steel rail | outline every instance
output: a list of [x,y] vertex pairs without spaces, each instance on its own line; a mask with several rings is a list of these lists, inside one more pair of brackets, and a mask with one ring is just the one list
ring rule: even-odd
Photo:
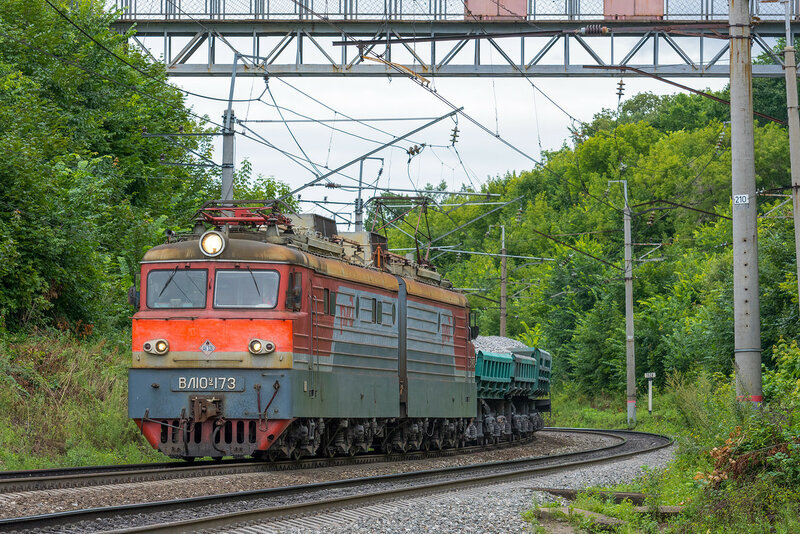
[[0,494],[14,492],[59,489],[186,478],[306,469],[424,459],[474,453],[482,451],[502,449],[528,442],[532,437],[522,441],[506,442],[491,445],[475,446],[428,451],[416,451],[404,453],[373,454],[327,458],[313,457],[296,460],[267,461],[239,460],[205,461],[190,463],[182,462],[76,467],[22,471],[0,472]]
[[[575,467],[603,463],[640,454],[668,446],[673,442],[665,436],[660,436],[665,441],[656,446],[640,450],[625,452],[600,458],[567,462],[555,466],[535,467],[523,467],[515,471],[474,476],[458,479],[438,481],[379,491],[369,491],[355,495],[325,499],[303,503],[229,513],[182,521],[115,530],[116,533],[155,532],[195,532],[200,529],[233,527],[245,523],[271,521],[302,515],[313,515],[339,509],[363,506],[379,502],[464,489],[471,487],[500,483],[542,474],[569,470]],[[482,468],[514,464],[525,465],[524,459],[508,462],[496,462],[474,466],[466,466],[458,471],[474,471]],[[622,447],[627,441],[623,443],[601,449]],[[421,473],[414,473],[411,479],[418,478]],[[406,479],[405,475],[397,475],[398,480]],[[572,456],[588,453],[567,453]]]
[[[67,527],[82,521],[96,521],[115,517],[136,516],[185,510],[206,509],[210,506],[268,498],[274,498],[325,490],[364,486],[364,493],[350,497],[309,502],[290,507],[285,506],[231,513],[166,524],[154,524],[122,530],[122,532],[163,531],[193,531],[221,526],[311,512],[325,508],[357,505],[372,500],[401,496],[420,491],[439,492],[469,485],[493,483],[505,480],[570,469],[577,467],[615,460],[647,452],[670,445],[673,441],[665,436],[624,431],[603,431],[583,429],[549,428],[551,432],[588,433],[616,438],[618,443],[576,452],[499,462],[495,462],[364,478],[357,478],[328,482],[241,492],[168,501],[82,510],[0,520],[0,531],[37,528]],[[632,451],[613,452],[629,443],[627,435],[648,437],[660,442]],[[375,484],[383,482],[413,483],[422,479],[422,483],[410,488],[379,492],[368,489]],[[426,483],[424,479],[460,474],[462,479]],[[484,470],[511,469],[503,473],[479,474]],[[587,455],[601,456],[587,459],[579,457]]]

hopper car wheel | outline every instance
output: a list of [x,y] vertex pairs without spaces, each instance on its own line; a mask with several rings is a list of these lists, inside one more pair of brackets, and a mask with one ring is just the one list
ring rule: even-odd
[[215,462],[221,462],[223,458],[222,456],[215,456],[211,459]]
[[192,456],[187,456],[183,458],[185,462],[189,463],[193,463],[196,459],[196,457]]
[[296,461],[300,460],[302,456],[302,451],[298,448],[296,448],[292,450],[291,455],[292,460]]
[[429,451],[431,447],[430,441],[429,440],[425,440],[422,444],[421,449],[424,451]]
[[328,447],[325,451],[325,455],[330,458],[332,458],[336,456],[336,452],[335,448],[331,447]]
[[357,448],[355,445],[351,445],[348,451],[349,456],[352,457],[356,455],[358,449]]
[[267,452],[267,456],[269,461],[272,462],[276,461],[278,457],[278,453],[279,452],[271,450]]

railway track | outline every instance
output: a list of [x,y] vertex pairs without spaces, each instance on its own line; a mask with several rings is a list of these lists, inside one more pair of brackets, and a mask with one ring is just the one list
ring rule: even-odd
[[534,438],[519,441],[503,442],[493,445],[402,453],[360,455],[351,457],[313,458],[269,462],[265,461],[241,460],[206,461],[189,463],[177,461],[161,463],[79,467],[67,468],[0,472],[0,494],[14,492],[47,490],[185,478],[281,471],[411,460],[451,456],[507,448],[531,442]]
[[552,432],[581,432],[616,437],[616,443],[592,449],[550,456],[361,478],[150,503],[65,512],[38,516],[0,520],[0,531],[27,530],[41,530],[63,532],[109,531],[128,532],[190,532],[274,521],[300,516],[313,516],[334,511],[374,505],[390,500],[415,498],[427,494],[454,491],[466,488],[506,482],[626,458],[668,446],[672,441],[665,436],[625,431],[596,431],[581,429],[546,429]]

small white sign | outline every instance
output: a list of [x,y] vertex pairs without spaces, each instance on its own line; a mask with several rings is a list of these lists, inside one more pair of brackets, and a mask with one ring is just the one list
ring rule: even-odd
[[734,195],[733,200],[734,198],[734,205],[748,205],[749,203],[749,195],[744,194],[746,195]]
[[656,374],[657,373],[651,372],[653,373],[645,373],[645,378],[650,379],[651,379],[655,378]]

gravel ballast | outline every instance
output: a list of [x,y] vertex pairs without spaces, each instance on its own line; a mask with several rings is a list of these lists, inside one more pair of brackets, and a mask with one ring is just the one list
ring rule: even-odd
[[566,504],[562,498],[533,489],[540,487],[575,489],[631,482],[647,469],[664,468],[673,457],[675,445],[630,459],[554,474],[528,478],[513,482],[375,505],[353,510],[332,513],[323,518],[304,518],[251,526],[248,532],[268,532],[292,534],[310,533],[331,534],[391,534],[410,533],[475,534],[531,532],[531,525],[522,519],[522,513],[538,505],[554,502]]
[[614,438],[588,434],[551,432],[541,431],[534,441],[517,447],[422,460],[379,463],[279,472],[254,473],[231,476],[217,476],[149,482],[128,483],[105,486],[0,494],[0,517],[5,518],[42,514],[89,508],[113,506],[143,502],[150,502],[303,484],[360,477],[364,477],[506,460],[564,453],[590,449],[612,444],[616,442]]
[[510,352],[511,349],[518,348],[525,348],[526,344],[511,338],[496,336],[479,336],[473,340],[473,344],[476,350],[499,353]]

